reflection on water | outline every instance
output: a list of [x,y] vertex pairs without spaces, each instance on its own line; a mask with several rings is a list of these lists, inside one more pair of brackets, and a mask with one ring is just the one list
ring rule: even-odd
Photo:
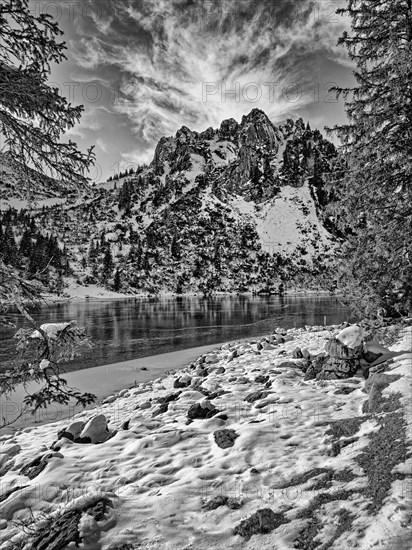
[[[79,325],[84,325],[95,346],[65,367],[65,370],[75,370],[197,346],[216,343],[239,338],[266,334],[278,326],[288,328],[324,324],[336,324],[350,319],[348,310],[335,297],[313,296],[220,296],[211,298],[193,297],[163,298],[79,302],[42,306],[32,314],[38,323],[51,322],[60,322],[76,319]],[[4,370],[13,354],[15,342],[10,338],[15,331],[8,329],[0,329],[0,362]],[[18,327],[28,325],[18,314],[10,314],[10,318],[16,322]]]

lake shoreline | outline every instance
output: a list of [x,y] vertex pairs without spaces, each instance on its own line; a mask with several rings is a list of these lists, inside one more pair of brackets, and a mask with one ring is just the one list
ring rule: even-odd
[[94,292],[90,294],[65,296],[59,296],[52,294],[42,294],[41,299],[51,304],[58,303],[74,302],[74,303],[91,301],[89,302],[99,301],[97,302],[124,300],[156,299],[189,298],[197,297],[206,299],[218,297],[233,296],[257,297],[272,296],[282,297],[283,296],[291,297],[295,296],[302,297],[307,296],[311,297],[316,296],[322,296],[342,298],[342,295],[333,291],[304,289],[300,290],[296,289],[287,290],[283,293],[268,293],[242,292],[213,292],[208,297],[199,292],[191,292],[180,294],[172,292],[160,292],[156,294],[144,293],[128,294],[116,293],[112,291],[106,291],[102,289],[105,292],[99,293]]
[[[96,366],[60,374],[67,382],[69,387],[74,387],[83,392],[90,392],[96,394],[96,402],[85,408],[80,406],[75,407],[71,404],[64,406],[53,404],[47,409],[41,409],[34,416],[27,412],[23,418],[10,426],[11,431],[48,424],[66,419],[70,419],[84,411],[100,408],[109,396],[119,394],[122,390],[130,389],[142,384],[166,378],[171,371],[183,370],[200,356],[218,349],[225,344],[241,343],[250,340],[249,336],[231,341],[194,347],[185,349]],[[23,390],[20,388],[4,401],[1,407],[2,417],[7,416],[13,417],[15,410],[21,408],[24,395]],[[34,391],[34,385],[28,385],[28,391]],[[4,430],[0,429],[0,435],[4,434]]]

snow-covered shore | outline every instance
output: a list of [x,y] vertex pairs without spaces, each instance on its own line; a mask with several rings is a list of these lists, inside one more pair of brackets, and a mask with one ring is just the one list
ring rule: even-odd
[[[96,405],[87,408],[96,408],[107,397],[125,388],[150,381],[163,376],[172,369],[176,370],[181,369],[191,362],[196,360],[200,355],[205,354],[222,345],[222,343],[202,346],[119,362],[84,369],[66,373],[62,373],[62,377],[66,380],[69,386],[79,388],[83,392],[89,392],[96,395]],[[72,404],[66,406],[54,403],[45,409],[39,409],[34,416],[29,413],[25,414],[10,426],[13,430],[70,418],[82,410],[81,406],[76,407]],[[2,408],[2,414],[8,420],[16,417],[22,405],[26,392],[23,388],[19,387],[16,391],[9,395]],[[32,382],[26,386],[27,392],[34,393],[42,386]]]
[[[24,531],[20,520],[30,523],[29,507],[36,520],[31,527],[52,526],[65,511],[82,510],[107,497],[111,503],[104,516],[97,519],[85,511],[79,513],[80,548],[115,550],[125,543],[124,549],[176,549],[196,550],[229,548],[256,549],[305,549],[319,548],[400,549],[410,533],[411,467],[411,352],[411,328],[406,328],[392,350],[406,352],[388,365],[386,372],[390,377],[382,392],[382,406],[369,413],[364,403],[377,397],[361,376],[343,380],[306,380],[298,365],[303,360],[291,358],[296,347],[306,348],[311,355],[321,352],[326,339],[338,331],[338,327],[287,330],[283,343],[273,335],[268,340],[226,344],[219,349],[203,355],[184,369],[119,392],[96,411],[105,415],[115,435],[100,445],[75,443],[64,437],[50,451],[59,431],[68,425],[67,420],[29,428],[2,437],[0,524],[0,548],[13,548],[12,543],[28,538],[27,532],[36,537],[36,531]],[[49,453],[45,468],[32,479],[21,473],[23,466]],[[96,413],[91,410],[78,414],[74,420],[87,420]],[[195,418],[216,408],[207,418]],[[255,533],[266,523],[266,532]]]

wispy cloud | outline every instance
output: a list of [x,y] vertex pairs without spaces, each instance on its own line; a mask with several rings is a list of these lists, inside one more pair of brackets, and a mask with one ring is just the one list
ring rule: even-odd
[[101,138],[97,138],[96,141],[96,146],[100,148],[104,153],[108,153],[108,149],[105,143]]
[[120,0],[115,6],[108,0],[101,0],[92,23],[88,17],[89,29],[83,29],[81,39],[74,47],[74,59],[79,67],[92,78],[100,78],[112,87],[114,98],[112,109],[126,117],[144,158],[162,135],[173,135],[182,124],[196,130],[218,126],[223,119],[233,117],[238,120],[255,106],[261,108],[275,121],[297,114],[314,99],[313,88],[322,78],[323,61],[332,59],[336,64],[347,65],[348,61],[344,49],[336,46],[337,38],[347,23],[334,14],[330,4],[309,0],[232,0]]

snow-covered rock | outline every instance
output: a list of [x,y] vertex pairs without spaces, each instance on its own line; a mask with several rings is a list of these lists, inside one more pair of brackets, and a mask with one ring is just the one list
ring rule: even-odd
[[91,443],[101,443],[105,441],[109,438],[110,434],[107,424],[108,424],[105,415],[100,414],[91,418],[86,424],[80,434],[80,438],[90,438]]

